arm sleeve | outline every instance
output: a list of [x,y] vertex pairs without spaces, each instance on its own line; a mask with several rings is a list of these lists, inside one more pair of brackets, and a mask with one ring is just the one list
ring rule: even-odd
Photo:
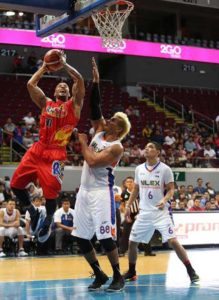
[[99,85],[98,83],[93,83],[92,90],[91,89],[90,106],[90,116],[92,121],[98,120],[102,118],[102,113],[100,103],[101,103],[101,99]]

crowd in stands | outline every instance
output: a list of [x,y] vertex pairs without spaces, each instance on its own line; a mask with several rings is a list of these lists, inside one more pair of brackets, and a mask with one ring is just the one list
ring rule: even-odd
[[[214,134],[195,122],[192,127],[188,123],[178,124],[174,122],[169,123],[167,119],[163,124],[158,120],[153,123],[146,122],[145,126],[142,125],[142,134],[143,144],[139,146],[136,142],[136,129],[133,128],[130,135],[123,141],[124,153],[119,165],[122,167],[135,167],[144,161],[144,147],[147,142],[154,141],[162,145],[162,150],[160,159],[171,167],[199,167],[203,168],[212,167],[217,167],[219,154],[219,133],[217,132]],[[39,135],[38,116],[33,116],[32,112],[28,112],[18,124],[14,124],[12,119],[9,117],[3,126],[4,134],[0,141],[0,147],[2,143],[10,147],[11,139],[14,152],[14,161],[19,161],[24,153],[33,143],[39,139]],[[68,158],[65,164],[79,166],[83,166],[83,159],[81,155],[81,148],[78,139],[78,131],[76,128],[73,133],[70,141],[67,147]],[[133,109],[132,105],[128,105],[124,110],[128,115],[132,124],[132,118],[138,118],[140,113],[138,109]],[[92,137],[92,127],[89,132],[90,138]]]
[[[24,211],[14,195],[10,188],[10,178],[6,176],[0,179],[0,219],[2,214],[9,211],[12,215],[15,210],[19,215],[20,221],[18,225],[13,222],[7,224],[7,228],[19,228],[19,232],[13,232],[7,233],[1,219],[0,230],[0,257],[4,257],[11,254],[9,252],[13,247],[13,255],[24,256],[30,255],[61,254],[79,254],[77,245],[74,239],[71,235],[72,228],[74,223],[74,208],[78,189],[71,192],[61,192],[60,196],[57,200],[57,209],[54,216],[53,232],[49,241],[44,244],[38,243],[34,234],[30,229],[30,217],[29,213]],[[168,204],[170,211],[175,212],[185,211],[190,213],[194,212],[219,211],[219,194],[217,188],[212,187],[210,182],[203,183],[203,179],[198,177],[196,186],[190,185],[182,185],[178,186],[175,182],[175,193],[173,198]],[[136,216],[138,213],[138,199],[133,203],[132,208],[133,222],[129,224],[124,218],[125,205],[128,200],[134,185],[134,178],[130,176],[125,178],[121,187],[115,185],[114,191],[117,213],[117,222],[118,232],[117,241],[119,248],[120,256],[124,256],[127,249],[129,235]],[[30,183],[27,188],[31,200],[33,204],[38,210],[40,214],[45,215],[45,199],[43,195],[42,190],[38,183]],[[150,245],[140,245],[140,249],[147,255],[153,255]],[[93,242],[98,252],[102,253],[102,249],[94,236]]]

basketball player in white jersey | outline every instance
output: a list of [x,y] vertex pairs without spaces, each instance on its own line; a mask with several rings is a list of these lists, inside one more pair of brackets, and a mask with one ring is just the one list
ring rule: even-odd
[[24,236],[24,232],[22,228],[21,226],[20,228],[20,213],[15,207],[15,200],[10,199],[7,203],[6,208],[4,208],[0,209],[0,257],[4,257],[7,255],[3,252],[2,248],[5,236],[6,236],[12,239],[17,236],[18,236],[19,249],[18,254],[19,257],[23,257],[28,255],[24,250],[23,246]]
[[94,272],[95,278],[94,282],[87,288],[90,290],[97,290],[110,278],[101,270],[93,247],[90,241],[95,233],[107,255],[113,270],[113,279],[106,291],[121,291],[124,287],[124,280],[120,272],[117,246],[112,238],[116,236],[115,227],[116,223],[115,216],[115,203],[113,191],[114,177],[113,172],[123,153],[123,149],[121,141],[128,133],[130,129],[130,123],[126,114],[119,112],[115,114],[111,119],[107,120],[103,118],[100,106],[99,79],[99,73],[94,58],[92,59],[93,71],[93,86],[90,101],[90,105],[92,125],[96,133],[88,147],[88,142],[87,135],[83,134],[79,134],[79,140],[81,144],[82,153],[85,160],[82,171],[81,184],[77,197],[75,209],[75,219],[73,233],[76,237],[81,251],[92,268]]
[[174,179],[172,170],[165,164],[159,160],[159,155],[161,151],[161,146],[155,142],[149,142],[145,148],[145,154],[146,162],[138,166],[135,171],[135,185],[126,206],[125,216],[128,221],[130,217],[130,206],[139,194],[139,207],[140,211],[134,224],[130,235],[129,242],[128,259],[129,257],[129,270],[124,275],[124,280],[136,280],[136,274],[137,248],[139,242],[147,243],[149,242],[155,230],[157,230],[161,233],[163,242],[168,242],[169,246],[174,249],[178,257],[184,264],[191,281],[191,282],[195,282],[199,280],[199,277],[191,265],[186,252],[182,245],[180,245],[175,235],[173,223],[168,210],[169,205],[167,202],[174,196]]

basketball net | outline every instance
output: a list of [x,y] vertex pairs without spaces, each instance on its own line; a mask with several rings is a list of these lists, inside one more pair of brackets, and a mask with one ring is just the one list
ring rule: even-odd
[[125,49],[125,43],[122,38],[122,28],[126,19],[134,8],[134,4],[128,1],[123,1],[117,1],[114,5],[105,8],[99,11],[92,14],[92,18],[95,24],[96,28],[97,28],[102,39],[102,43],[103,47],[110,49]]

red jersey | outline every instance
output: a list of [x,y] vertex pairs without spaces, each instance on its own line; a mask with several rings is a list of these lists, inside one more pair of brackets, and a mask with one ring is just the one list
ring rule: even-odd
[[65,102],[58,100],[55,102],[47,100],[46,106],[43,110],[40,119],[40,134],[39,142],[35,143],[31,148],[35,153],[43,158],[51,160],[66,160],[66,146],[68,143],[72,134],[72,132],[79,120],[75,115],[71,99]]

